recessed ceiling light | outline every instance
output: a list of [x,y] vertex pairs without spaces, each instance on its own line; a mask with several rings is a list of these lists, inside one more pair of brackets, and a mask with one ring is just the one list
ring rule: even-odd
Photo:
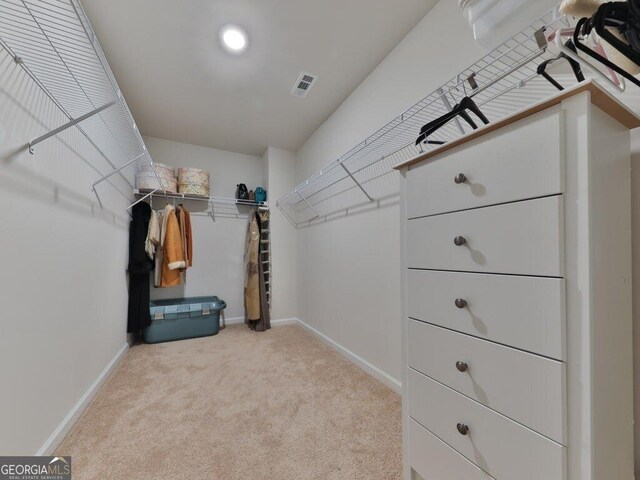
[[245,51],[248,45],[248,38],[246,32],[238,26],[226,26],[221,30],[220,37],[223,47],[228,51],[232,53],[241,53]]

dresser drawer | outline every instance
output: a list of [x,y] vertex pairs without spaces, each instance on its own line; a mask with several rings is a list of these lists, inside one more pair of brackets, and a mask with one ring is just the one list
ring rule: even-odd
[[423,480],[494,480],[475,465],[462,456],[412,419],[409,417],[407,425],[409,441],[408,455],[410,467],[421,476]]
[[[464,145],[457,150],[448,152],[427,162],[411,168],[407,174],[407,216],[412,218],[562,193],[564,164],[561,143],[562,113],[556,108],[525,120]],[[461,172],[467,180],[458,184],[453,179]]]
[[[538,434],[437,382],[409,368],[408,377],[408,401],[409,415],[419,423],[497,480],[566,480],[566,448]],[[464,435],[458,432],[457,424],[468,426],[468,433]]]
[[566,446],[565,383],[565,367],[563,363],[496,344],[410,319],[408,326],[408,363],[410,367],[436,380],[498,412]]
[[[564,279],[546,278],[423,270],[408,270],[407,285],[407,313],[409,317],[549,357],[565,360],[565,326]],[[457,308],[456,299],[464,300],[463,308]]]
[[[407,221],[407,263],[409,268],[518,274],[559,277],[563,277],[563,254],[562,195],[453,213],[411,220]],[[454,243],[459,236],[463,242],[460,246]]]

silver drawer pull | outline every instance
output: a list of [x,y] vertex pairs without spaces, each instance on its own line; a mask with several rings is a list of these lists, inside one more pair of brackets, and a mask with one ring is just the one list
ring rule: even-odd
[[467,241],[466,241],[465,237],[461,236],[456,236],[454,239],[454,244],[457,246],[461,246],[465,244],[466,244]]
[[462,423],[458,423],[457,425],[457,429],[460,434],[463,435],[468,435],[469,431],[469,427],[467,425]]
[[457,184],[461,184],[467,182],[467,177],[462,173],[458,173],[454,178],[454,182]]
[[464,309],[467,305],[467,301],[466,300],[461,298],[456,298],[454,304],[455,302],[455,306],[460,309]]
[[468,369],[468,365],[467,363],[462,361],[458,361],[457,363],[456,361],[456,367],[459,372],[466,372]]

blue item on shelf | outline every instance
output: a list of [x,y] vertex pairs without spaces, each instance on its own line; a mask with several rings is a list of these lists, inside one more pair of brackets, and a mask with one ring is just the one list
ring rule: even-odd
[[255,201],[258,202],[266,202],[267,198],[267,193],[265,189],[261,187],[257,187],[255,191]]

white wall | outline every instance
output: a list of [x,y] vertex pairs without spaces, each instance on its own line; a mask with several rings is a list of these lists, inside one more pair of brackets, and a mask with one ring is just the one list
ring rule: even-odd
[[297,299],[298,289],[296,261],[297,257],[297,234],[295,228],[275,205],[275,200],[287,193],[295,182],[295,153],[269,146],[263,158],[263,164],[266,171],[268,188],[268,197],[271,202],[271,218],[270,225],[271,241],[272,303],[271,318],[276,320],[281,319],[297,318]]
[[[0,223],[0,237],[2,273],[0,280],[0,453],[4,455],[33,455],[40,449],[109,363],[126,345],[127,301],[126,269],[128,258],[128,215],[124,212],[131,201],[106,184],[97,187],[106,210],[101,210],[91,191],[91,184],[101,176],[90,165],[106,173],[110,168],[75,127],[38,145],[33,156],[26,151],[25,143],[68,121],[1,48],[0,50]],[[129,196],[131,191],[123,181],[115,180],[120,189]]]
[[[243,289],[244,281],[244,271],[243,260],[247,221],[243,218],[226,218],[219,215],[214,223],[208,216],[192,216],[192,223],[194,254],[193,267],[188,269],[186,285],[168,288],[152,288],[151,299],[158,299],[216,295],[227,302],[226,318],[244,317]],[[250,190],[263,185],[262,158],[151,137],[145,137],[145,142],[154,161],[177,167],[188,167],[201,168],[209,171],[211,176],[211,196],[234,197],[237,183],[245,183]],[[185,205],[190,212],[195,213],[207,209],[206,202],[185,201]],[[160,209],[166,202],[158,199],[153,203],[154,209]],[[246,215],[250,207],[238,207],[241,214]]]
[[[298,261],[299,294],[298,311],[301,319],[394,378],[400,380],[400,271],[399,206],[397,195],[378,208],[299,230]],[[441,1],[390,54],[296,153],[297,162],[296,177],[299,182],[332,161],[404,110],[482,55],[482,51],[474,45],[471,33],[454,1]],[[391,178],[397,191],[397,178],[394,172]]]

